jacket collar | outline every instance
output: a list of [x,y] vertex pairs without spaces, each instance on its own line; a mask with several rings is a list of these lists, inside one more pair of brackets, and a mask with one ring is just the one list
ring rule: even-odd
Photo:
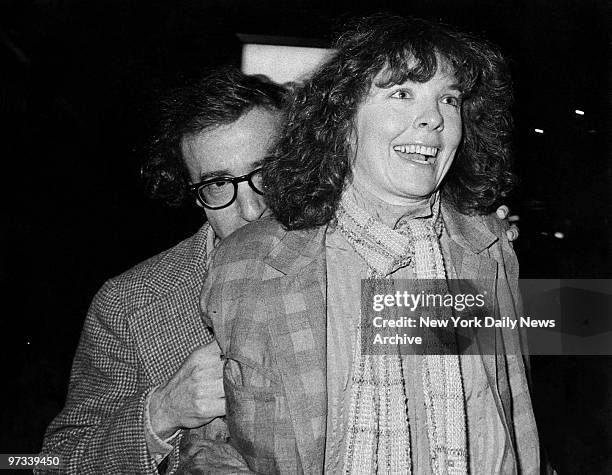
[[[309,264],[324,251],[324,240],[328,225],[315,228],[289,232],[278,222],[278,228],[275,233],[277,241],[264,260],[270,266],[286,275],[294,274]],[[445,226],[452,240],[462,247],[478,255],[497,241],[498,237],[488,229],[482,216],[469,216],[459,213],[454,207],[442,200],[441,211]]]
[[176,246],[153,258],[158,261],[148,267],[148,271],[144,279],[145,285],[155,294],[166,294],[171,288],[190,276],[196,274],[201,275],[205,270],[210,254],[214,247],[215,235],[208,222],[203,224],[195,234],[180,243]]
[[297,273],[301,269],[305,267],[324,252],[324,239],[327,226],[323,226],[311,229],[294,231],[289,232],[278,222],[278,230],[275,236],[278,240],[264,259],[265,263],[286,275],[292,275]]

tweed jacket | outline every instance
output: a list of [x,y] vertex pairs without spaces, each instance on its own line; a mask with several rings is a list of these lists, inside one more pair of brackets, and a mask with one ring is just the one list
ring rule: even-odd
[[[252,470],[258,473],[322,474],[324,465],[327,396],[326,387],[326,292],[325,227],[301,231],[285,231],[278,222],[268,218],[246,226],[230,237],[215,251],[201,298],[205,320],[212,326],[225,358],[224,381],[227,405],[226,416],[232,444],[243,456]],[[518,282],[518,261],[504,234],[505,226],[494,215],[470,217],[461,214],[443,203],[442,214],[450,240],[450,253],[458,278],[492,281],[499,306],[517,316],[521,310]],[[482,361],[510,447],[504,455],[504,466],[518,473],[539,473],[539,443],[529,392],[525,361],[520,352],[522,343],[516,334],[499,333],[507,349],[511,345],[518,356],[501,356],[502,362],[511,368],[510,377],[500,383],[498,376],[500,356],[482,355]]]
[[[206,266],[207,223],[196,234],[168,250],[140,264],[121,275],[106,282],[94,298],[87,315],[72,369],[66,404],[64,408],[48,427],[43,444],[43,454],[62,456],[64,466],[62,472],[78,474],[158,473],[158,469],[149,454],[144,431],[144,403],[152,388],[164,382],[176,372],[186,357],[196,348],[213,340],[212,334],[200,317],[198,303]],[[178,463],[178,442],[169,457],[168,470],[173,472]]]

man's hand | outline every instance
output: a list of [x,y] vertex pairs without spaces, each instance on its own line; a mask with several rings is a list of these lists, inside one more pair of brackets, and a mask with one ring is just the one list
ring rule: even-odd
[[508,240],[511,242],[516,240],[519,236],[519,229],[517,225],[512,223],[518,221],[518,216],[509,216],[510,210],[508,206],[502,205],[496,210],[496,214],[498,218],[503,220],[507,218],[510,224],[509,228],[506,232]]
[[216,342],[197,348],[184,362],[181,367],[166,384],[156,389],[151,396],[149,411],[150,418],[153,430],[160,438],[165,439],[171,436],[176,430],[184,428],[196,428],[208,423],[215,418],[225,414],[225,401],[222,376],[223,372],[223,364],[220,349]]

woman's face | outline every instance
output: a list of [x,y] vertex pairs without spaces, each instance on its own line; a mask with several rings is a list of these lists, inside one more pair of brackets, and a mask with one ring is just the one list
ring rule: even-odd
[[439,68],[434,77],[426,83],[408,82],[381,89],[375,85],[380,75],[376,77],[368,95],[358,108],[355,120],[356,135],[353,141],[355,156],[353,167],[353,179],[356,185],[362,186],[379,198],[391,204],[406,205],[419,203],[436,191],[451,165],[462,137],[461,98],[454,76],[443,68]]

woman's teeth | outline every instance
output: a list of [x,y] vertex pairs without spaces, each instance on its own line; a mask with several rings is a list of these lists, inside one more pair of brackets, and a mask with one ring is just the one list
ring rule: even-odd
[[418,154],[423,155],[427,157],[435,157],[437,154],[439,149],[436,147],[430,147],[422,145],[412,144],[407,145],[398,145],[394,147],[394,150],[403,153],[414,154]]
[[436,156],[439,150],[437,147],[430,147],[422,145],[412,144],[407,145],[398,145],[393,147],[395,151],[403,154],[407,154],[409,159],[421,163],[428,163],[429,159]]

